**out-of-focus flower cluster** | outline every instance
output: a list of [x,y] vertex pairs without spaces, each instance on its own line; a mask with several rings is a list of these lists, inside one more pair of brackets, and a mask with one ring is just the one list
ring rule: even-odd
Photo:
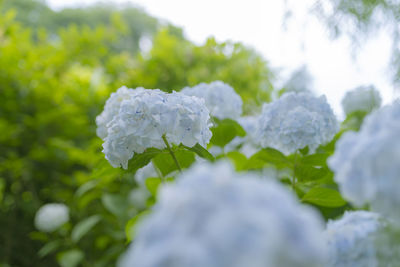
[[319,145],[329,142],[334,136],[339,128],[336,118],[331,108],[327,102],[325,96],[316,97],[308,93],[287,93],[277,100],[268,104],[264,104],[262,113],[259,119],[259,127],[257,137],[259,144],[263,147],[269,147],[277,149],[286,154],[294,153],[297,150],[308,146],[310,153],[314,152]]
[[311,209],[300,205],[294,197],[279,184],[247,174],[237,174],[229,164],[223,162],[216,165],[203,164],[193,167],[182,175],[176,183],[162,187],[152,213],[140,223],[135,240],[119,265],[125,267],[131,266],[152,267],[160,266],[169,267],[205,267],[261,267],[322,266],[325,254],[325,249],[322,239],[322,222],[319,216]]
[[57,203],[49,203],[51,204],[46,204],[41,207],[36,213],[35,218],[35,225],[37,229],[43,232],[52,232],[58,229],[64,224],[69,221],[69,210],[67,206],[63,204]]
[[400,218],[400,196],[399,192],[400,184],[400,106],[400,100],[391,105],[384,107],[368,116],[365,120],[359,132],[351,132],[345,133],[337,143],[335,153],[328,161],[330,167],[335,173],[335,180],[338,184],[343,196],[357,206],[361,206],[365,204],[370,204],[373,210],[386,216],[392,217],[397,222]]
[[351,91],[347,92],[342,101],[342,106],[344,111],[347,115],[357,111],[371,112],[372,110],[380,107],[381,103],[381,98],[379,93],[374,86],[360,86]]
[[128,166],[128,161],[133,157],[134,153],[141,153],[148,148],[155,148],[162,149],[166,146],[163,139],[164,134],[168,142],[178,145],[181,144],[192,147],[197,143],[205,147],[211,138],[211,132],[208,128],[211,126],[209,112],[202,99],[175,92],[168,94],[157,89],[151,90],[142,88],[130,89],[122,87],[115,94],[114,92],[106,103],[103,113],[98,116],[96,121],[98,126],[98,135],[104,140],[103,149],[107,159],[113,167],[117,167],[121,166],[126,169]]
[[243,105],[241,97],[237,94],[233,88],[227,84],[220,81],[215,81],[208,84],[206,83],[201,83],[193,87],[187,87],[183,88],[181,92],[187,95],[191,96],[195,96],[204,99],[207,107],[210,111],[211,116],[216,117],[220,119],[224,119],[228,118],[233,119],[239,118],[242,113],[242,105]]
[[365,211],[356,211],[354,212],[346,212],[342,218],[337,220],[328,222],[324,235],[328,248],[328,262],[327,267],[375,267],[379,266],[378,251],[380,249],[385,249],[384,247],[378,248],[376,239],[378,231],[380,231],[384,225],[383,221],[378,214]]
[[258,116],[245,116],[237,119],[238,122],[246,132],[246,137],[235,137],[230,143],[226,145],[224,151],[227,152],[236,150],[240,145],[240,152],[249,157],[254,154],[258,150],[258,146],[256,136],[257,131],[258,127]]

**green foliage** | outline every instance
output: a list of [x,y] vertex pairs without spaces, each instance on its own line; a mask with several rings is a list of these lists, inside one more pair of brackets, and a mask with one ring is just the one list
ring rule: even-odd
[[187,149],[194,152],[200,157],[205,159],[209,161],[214,161],[215,159],[213,155],[211,154],[204,148],[199,144],[197,143],[194,147],[188,148],[190,147],[184,147]]
[[343,128],[350,130],[358,131],[359,130],[364,119],[367,114],[369,113],[361,111],[357,111],[350,114],[348,114],[342,125],[342,129]]
[[[80,27],[84,26],[93,29],[101,25],[105,27],[113,29],[121,34],[121,38],[115,39],[111,45],[113,51],[123,51],[136,52],[140,49],[139,44],[141,37],[147,38],[151,37],[156,33],[159,26],[158,20],[148,15],[143,11],[128,4],[121,6],[116,6],[115,4],[103,2],[88,7],[84,9],[74,8],[69,8],[58,11],[54,11],[40,1],[34,0],[3,0],[3,10],[14,9],[18,10],[15,18],[25,27],[33,28],[35,36],[39,35],[41,30],[45,29],[48,34],[54,36],[59,35],[60,28],[67,28],[73,25]],[[172,25],[168,27],[174,28]]]
[[264,102],[270,100],[270,93],[272,89],[271,80],[273,76],[269,69],[265,67],[268,65],[255,51],[249,49],[238,43],[224,42],[226,43],[217,43],[215,39],[211,38],[207,40],[205,44],[201,46],[197,46],[188,41],[176,36],[171,35],[170,30],[164,29],[157,34],[153,41],[153,49],[147,54],[139,56],[138,64],[138,68],[129,72],[130,79],[126,83],[133,87],[142,86],[146,88],[158,88],[162,90],[170,92],[174,90],[178,91],[187,86],[193,86],[201,82],[210,82],[216,80],[221,80],[231,85],[241,96],[245,103],[244,107],[246,113],[252,110]]
[[77,242],[98,223],[101,219],[102,218],[98,215],[94,215],[90,217],[89,217],[78,223],[76,225],[73,229],[71,234],[71,238],[73,242]]
[[[156,157],[153,158],[153,163],[158,169],[161,173],[163,177],[165,177],[169,174],[173,172],[178,170],[178,168],[170,154],[167,152],[166,152],[158,154]],[[190,167],[190,165],[194,163],[195,159],[195,153],[191,151],[180,149],[174,150],[174,154],[177,160],[180,167],[181,168],[186,168]]]
[[[106,98],[120,86],[158,88],[168,91],[179,90],[185,86],[220,79],[231,84],[243,96],[247,112],[270,97],[272,74],[266,62],[256,53],[240,44],[229,43],[218,43],[212,38],[203,45],[195,45],[184,38],[180,29],[172,26],[161,28],[157,20],[134,8],[118,8],[107,5],[65,10],[55,12],[39,2],[28,0],[5,0],[0,3],[0,132],[0,220],[2,248],[0,252],[0,262],[15,266],[75,266],[113,266],[126,247],[125,225],[132,218],[143,211],[143,206],[130,202],[130,192],[138,186],[134,178],[135,171],[150,161],[161,152],[151,149],[142,154],[137,154],[129,163],[129,171],[111,167],[102,154],[102,142],[96,135],[95,117],[102,111]],[[33,223],[35,213],[42,204],[51,202],[65,203],[70,209],[70,222],[52,234],[36,232]],[[178,158],[184,169],[191,164],[195,154],[212,162],[215,158],[203,147],[197,145],[192,148],[179,147]],[[149,53],[138,53],[138,42],[143,36],[153,39],[153,45]],[[164,173],[173,172],[174,166],[166,153],[165,160],[159,168]],[[156,200],[153,196],[145,200],[149,207]]]
[[347,201],[343,200],[343,199],[338,191],[329,188],[319,187],[315,187],[310,190],[303,196],[302,201],[314,204],[325,207],[340,207],[345,205]]
[[84,253],[81,251],[77,249],[73,249],[68,251],[62,252],[57,255],[57,260],[60,266],[63,267],[76,267],[84,258]]
[[140,154],[137,153],[129,160],[128,165],[128,173],[136,173],[137,170],[145,166],[155,157],[161,153],[169,153],[155,148],[150,148]]
[[247,134],[246,133],[245,131],[239,123],[231,119],[218,120],[217,118],[213,118],[216,125],[211,128],[212,133],[212,137],[210,141],[211,144],[221,147],[223,147],[229,143],[236,137],[243,137]]

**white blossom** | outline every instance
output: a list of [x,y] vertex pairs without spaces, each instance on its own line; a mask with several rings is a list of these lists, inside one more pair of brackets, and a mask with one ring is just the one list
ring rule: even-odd
[[110,97],[106,102],[104,110],[100,115],[96,117],[97,130],[97,134],[100,138],[104,139],[107,135],[107,126],[111,121],[114,117],[118,115],[121,103],[123,100],[128,99],[134,94],[135,90],[128,88],[124,86],[119,88],[116,92],[112,93]]
[[49,203],[51,204],[46,204],[41,207],[36,213],[35,218],[35,225],[37,229],[43,232],[52,232],[59,228],[64,224],[69,221],[69,210],[67,206],[63,204],[55,203]]
[[400,211],[398,208],[400,204],[400,178],[400,100],[393,104],[380,109],[367,116],[359,132],[351,132],[345,133],[337,143],[334,155],[328,159],[329,166],[335,173],[334,179],[338,184],[341,192],[344,197],[355,205],[360,206],[367,204],[371,205],[371,209],[386,216],[391,217],[396,220],[400,219]]
[[245,116],[238,118],[238,122],[246,132],[246,137],[235,137],[230,143],[225,146],[224,151],[226,152],[235,151],[240,145],[239,151],[248,157],[249,157],[258,151],[257,138],[256,134],[258,128],[259,116]]
[[360,86],[351,91],[347,92],[342,101],[342,106],[344,111],[347,115],[357,111],[371,112],[372,110],[380,107],[381,103],[381,98],[378,90],[373,86]]
[[377,267],[383,265],[379,265],[378,251],[379,249],[376,245],[376,240],[378,232],[385,225],[378,214],[365,211],[355,211],[353,212],[346,212],[342,218],[334,221],[329,221],[324,236],[327,243],[328,251],[328,265],[325,267]]
[[287,93],[272,103],[264,104],[262,113],[259,119],[259,128],[257,134],[258,143],[263,147],[270,147],[279,150],[285,154],[290,154],[307,146],[312,154],[319,145],[329,142],[334,136],[339,128],[336,118],[331,108],[327,102],[325,96],[316,97],[308,93]]
[[181,92],[187,95],[199,97],[205,100],[205,103],[210,112],[211,115],[220,119],[227,119],[225,118],[235,119],[239,117],[242,113],[242,101],[241,97],[237,94],[233,88],[227,84],[220,81],[215,81],[208,84],[206,83],[201,83],[193,87],[187,87],[183,88]]
[[303,267],[322,266],[325,254],[324,243],[322,238],[323,224],[317,213],[309,207],[301,206],[292,194],[276,182],[251,175],[235,173],[231,165],[225,162],[221,162],[215,165],[207,164],[196,165],[184,173],[175,184],[164,185],[159,192],[158,201],[151,214],[138,225],[134,242],[120,262],[121,267],[139,266],[144,267],[244,267],[290,267],[294,266]]
[[[192,147],[197,143],[203,146],[206,146],[211,137],[209,112],[202,99],[175,92],[169,94],[156,89],[152,90],[139,88],[130,91],[120,103],[106,106],[105,110],[100,116],[98,120],[103,123],[98,126],[103,126],[106,121],[107,134],[104,138],[103,151],[111,165],[115,167],[121,166],[126,169],[128,166],[128,161],[133,157],[134,153],[142,153],[148,148],[155,148],[162,149],[166,147],[163,138],[164,134],[169,143],[178,145],[182,144],[186,146]],[[113,108],[118,106],[118,113]],[[106,118],[113,118],[109,122]],[[116,103],[116,101],[110,101],[110,103]]]

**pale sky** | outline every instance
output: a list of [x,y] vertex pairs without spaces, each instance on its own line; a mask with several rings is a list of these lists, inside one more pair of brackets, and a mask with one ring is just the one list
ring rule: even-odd
[[[111,0],[107,2],[123,3],[128,1],[144,8],[150,15],[167,20],[175,25],[183,28],[185,33],[188,38],[198,44],[204,43],[207,37],[213,36],[219,41],[233,40],[241,42],[256,49],[269,61],[271,66],[283,70],[283,75],[305,64],[314,78],[314,90],[319,94],[325,94],[337,114],[342,117],[340,102],[346,91],[360,85],[374,84],[380,91],[385,104],[393,100],[393,88],[390,82],[387,72],[391,41],[388,34],[384,33],[364,45],[357,53],[357,60],[351,56],[350,42],[346,37],[333,41],[329,39],[327,31],[321,23],[307,11],[311,0],[289,1],[295,14],[288,22],[287,31],[283,30],[284,0],[148,0]],[[89,4],[97,0],[46,0],[55,9],[68,6]]]

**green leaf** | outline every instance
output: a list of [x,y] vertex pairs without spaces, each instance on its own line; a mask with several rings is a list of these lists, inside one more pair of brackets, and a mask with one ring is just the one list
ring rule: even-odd
[[343,122],[342,124],[342,128],[352,130],[358,131],[360,128],[366,115],[368,115],[368,112],[362,111],[355,111],[355,112],[348,114],[346,118]]
[[76,267],[84,258],[84,253],[81,251],[77,249],[73,249],[71,250],[59,253],[57,256],[57,260],[60,266],[63,267]]
[[87,192],[96,187],[100,180],[98,179],[94,180],[91,180],[85,183],[78,188],[75,193],[75,197],[79,198],[80,197],[84,195]]
[[250,158],[246,167],[257,167],[261,168],[265,166],[266,164],[270,164],[274,166],[279,169],[283,168],[288,167],[292,168],[292,163],[284,154],[277,150],[270,148],[265,148],[256,153],[251,157]]
[[326,176],[330,171],[327,167],[321,168],[317,168],[307,165],[298,165],[300,166],[296,166],[296,172],[295,174],[299,181],[305,182],[306,181],[310,181],[320,179]]
[[136,225],[151,212],[150,210],[146,210],[144,211],[139,213],[134,217],[128,221],[125,227],[125,232],[127,241],[129,242],[135,237],[136,233]]
[[90,217],[85,219],[77,224],[76,225],[73,229],[71,235],[71,237],[72,241],[77,242],[93,228],[101,219],[102,218],[98,215],[94,215]]
[[214,156],[203,147],[199,144],[198,143],[193,147],[191,147],[183,146],[187,149],[194,152],[199,156],[210,161],[215,161],[215,160]]
[[[178,168],[170,153],[168,152],[162,153],[160,153],[152,159],[153,163],[161,172],[164,177],[171,173],[172,172],[178,170]],[[179,164],[182,169],[188,168],[195,160],[195,156],[194,152],[182,149],[178,149],[174,151],[174,154]]]
[[156,156],[162,152],[161,150],[154,148],[148,148],[143,153],[139,154],[134,154],[134,156],[129,160],[128,165],[128,172],[134,174],[139,169],[145,166]]
[[101,198],[103,206],[110,212],[119,218],[124,216],[128,207],[128,203],[126,199],[126,198],[121,195],[117,194],[112,194],[104,193]]
[[330,155],[327,153],[318,153],[310,155],[309,155],[302,158],[300,162],[302,163],[300,164],[315,166],[322,166],[320,167],[326,166],[326,163],[327,159]]
[[303,155],[307,155],[309,152],[309,147],[307,146],[301,149],[299,149],[300,153]]
[[41,258],[42,258],[58,249],[62,243],[61,240],[54,240],[44,245],[38,252],[38,256]]
[[346,202],[341,196],[339,192],[333,189],[321,187],[315,187],[310,190],[303,196],[302,201],[302,202],[306,202],[325,207],[339,207],[343,206],[347,203]]
[[211,128],[212,133],[211,144],[218,146],[223,147],[233,140],[236,136],[243,137],[247,134],[240,124],[235,121],[231,119],[227,119],[221,120],[216,119],[214,120],[218,123],[215,127]]
[[226,155],[234,164],[237,171],[240,171],[244,169],[247,163],[247,157],[241,153],[237,151],[230,151],[232,152],[228,152]]
[[156,196],[158,188],[161,183],[162,182],[160,178],[154,177],[150,177],[145,180],[145,184],[150,193],[154,196]]

